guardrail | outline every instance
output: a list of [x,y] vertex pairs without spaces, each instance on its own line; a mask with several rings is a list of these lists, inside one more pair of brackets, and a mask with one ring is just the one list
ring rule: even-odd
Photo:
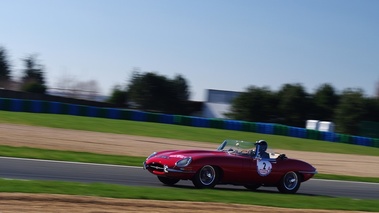
[[300,138],[319,140],[351,144],[374,147],[379,147],[379,138],[372,138],[329,132],[325,132],[295,127],[277,124],[230,120],[206,118],[190,116],[186,116],[147,112],[123,109],[109,108],[105,108],[88,106],[36,100],[12,99],[0,98],[0,110],[8,111],[21,112],[63,114],[81,116],[96,117],[129,120],[145,122],[151,122],[189,126],[207,128],[213,128],[229,130],[243,131],[286,136]]

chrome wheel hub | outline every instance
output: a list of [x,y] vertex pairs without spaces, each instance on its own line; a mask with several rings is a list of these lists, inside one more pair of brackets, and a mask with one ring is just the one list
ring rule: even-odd
[[211,166],[204,166],[201,170],[199,176],[200,174],[200,179],[201,183],[205,185],[209,185],[213,183],[215,179],[215,171],[213,167]]
[[295,189],[298,184],[298,178],[296,173],[292,172],[288,173],[287,173],[285,177],[284,184],[284,185],[287,190],[291,190]]

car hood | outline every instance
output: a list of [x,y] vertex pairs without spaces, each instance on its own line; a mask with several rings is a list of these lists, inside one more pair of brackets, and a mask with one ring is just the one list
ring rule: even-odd
[[226,155],[226,153],[224,152],[219,151],[199,150],[169,150],[165,151],[159,152],[153,157],[157,158],[170,159],[180,159],[188,157],[195,158],[212,155]]

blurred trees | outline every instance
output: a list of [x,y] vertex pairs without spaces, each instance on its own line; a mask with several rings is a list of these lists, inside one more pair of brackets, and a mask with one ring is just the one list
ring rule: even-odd
[[284,84],[279,91],[275,92],[270,91],[267,87],[260,88],[252,86],[248,87],[246,91],[242,93],[232,102],[231,109],[227,116],[231,119],[259,122],[277,123],[291,126],[304,127],[306,120],[311,119],[329,121],[335,122],[338,132],[349,134],[357,134],[359,130],[360,121],[372,121],[379,122],[379,99],[373,98],[365,97],[362,90],[358,89],[345,89],[342,94],[338,94],[331,84],[324,84],[317,88],[314,94],[307,94],[303,86],[299,84]]
[[307,113],[310,106],[308,96],[303,86],[299,84],[285,84],[278,93],[278,107],[279,115],[282,120],[286,125],[297,126],[304,126],[305,122],[307,119]]
[[303,127],[308,115],[310,104],[309,96],[302,85],[298,84],[286,84],[277,92],[272,92],[269,88],[265,87],[259,88],[252,86],[247,89],[247,91],[242,93],[233,101],[230,112],[226,115],[232,119],[259,122],[263,122],[278,123],[295,126],[301,126]]
[[186,103],[189,98],[189,88],[187,82],[181,75],[177,75],[174,79],[170,79],[166,77],[152,72],[142,73],[134,71],[131,79],[129,83],[127,88],[128,100],[130,104],[134,105],[137,109],[151,111],[176,114],[181,114],[185,113],[186,109]]
[[83,99],[92,100],[96,101],[97,95],[99,94],[100,88],[98,82],[95,80],[89,80],[87,81],[79,81],[75,82],[73,89],[74,93],[74,98],[79,98]]
[[113,88],[111,95],[108,99],[107,102],[118,105],[119,106],[126,106],[127,104],[127,93],[125,89],[121,89],[123,88],[119,85],[118,85]]
[[377,98],[364,98],[364,104],[363,102],[364,108],[363,113],[362,120],[369,121],[375,121],[379,122],[379,99]]
[[30,55],[23,59],[24,64],[23,75],[21,81],[21,90],[27,92],[38,93],[45,94],[46,92],[47,86],[45,85],[44,68],[42,65],[38,63],[36,55]]
[[270,120],[274,120],[277,116],[277,110],[276,106],[278,101],[274,93],[270,91],[268,87],[263,87],[261,88],[253,86],[250,86],[247,91],[240,94],[234,101],[231,107],[230,113],[227,114],[227,116],[237,120],[242,120],[260,122],[270,122]]
[[350,134],[357,134],[358,130],[357,127],[363,116],[365,108],[363,94],[363,90],[358,90],[348,89],[344,90],[340,98],[340,102],[337,106],[335,113],[335,122],[338,124],[336,128],[338,132],[346,132]]
[[8,60],[8,58],[6,50],[4,47],[0,47],[0,88],[7,88],[11,80],[11,73],[10,64]]
[[336,93],[335,89],[329,84],[323,84],[318,88],[313,96],[313,105],[314,109],[313,113],[314,113],[313,117],[315,117],[320,120],[324,120],[328,121],[333,120],[334,114],[334,110],[337,106],[339,97]]
[[178,101],[182,103],[188,101],[190,94],[189,86],[186,79],[182,76],[180,75],[176,75],[172,81],[172,90],[174,93],[174,95]]
[[98,96],[100,92],[100,87],[97,81],[95,80],[82,81],[78,81],[75,77],[67,74],[65,74],[58,78],[56,85],[56,88],[52,88],[52,89],[57,90],[59,94],[66,97],[82,99],[91,100],[96,101]]

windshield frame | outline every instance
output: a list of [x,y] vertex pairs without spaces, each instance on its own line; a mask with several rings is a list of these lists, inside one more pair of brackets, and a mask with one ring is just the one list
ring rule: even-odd
[[255,151],[256,145],[255,147],[255,142],[244,141],[240,140],[236,140],[226,139],[228,140],[224,140],[221,145],[217,148],[218,151],[222,151],[227,152],[231,154],[242,155],[247,156],[245,155],[249,155],[252,157],[256,157]]

